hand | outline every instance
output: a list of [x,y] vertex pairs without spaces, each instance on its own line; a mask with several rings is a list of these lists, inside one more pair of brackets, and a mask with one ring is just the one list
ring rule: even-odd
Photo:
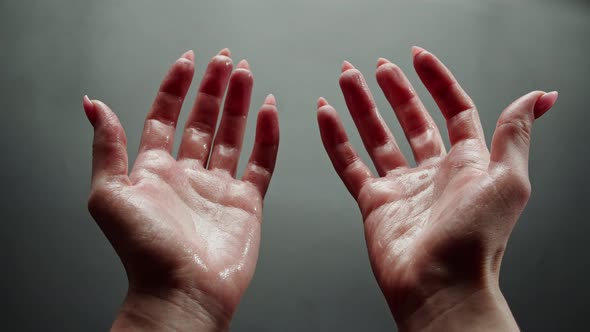
[[[91,213],[121,258],[129,278],[129,292],[112,330],[120,328],[143,328],[151,330],[209,330],[227,329],[229,321],[253,275],[258,255],[263,199],[273,172],[279,141],[278,115],[273,95],[268,96],[258,114],[254,148],[241,181],[235,178],[249,108],[253,79],[247,61],[241,61],[233,73],[229,50],[224,49],[210,61],[199,88],[196,100],[184,129],[177,160],[171,154],[178,115],[194,75],[194,55],[190,50],[174,63],[161,85],[146,121],[136,162],[129,175],[125,133],[114,113],[101,101],[84,99],[85,111],[94,128],[92,187],[88,205]],[[215,129],[223,96],[229,84],[221,121],[214,140]]]
[[415,46],[412,51],[416,71],[444,115],[452,148],[447,153],[437,127],[399,67],[384,59],[379,60],[376,75],[379,84],[396,115],[411,146],[417,166],[410,167],[378,112],[373,99],[361,73],[348,62],[344,62],[340,83],[347,105],[366,148],[379,174],[376,178],[360,159],[349,142],[337,112],[321,97],[318,103],[318,120],[323,144],[338,174],[360,207],[364,221],[365,235],[372,269],[401,330],[431,330],[518,329],[499,290],[498,281],[500,263],[510,234],[529,197],[528,158],[532,122],[553,106],[558,93],[531,92],[511,104],[500,116],[489,153],[474,103],[461,88],[448,69],[433,54]]

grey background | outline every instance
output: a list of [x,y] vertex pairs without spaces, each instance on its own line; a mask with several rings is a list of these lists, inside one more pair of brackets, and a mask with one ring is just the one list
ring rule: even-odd
[[[261,250],[256,274],[233,321],[234,331],[392,331],[395,325],[370,271],[358,209],[333,171],[321,145],[315,119],[315,102],[323,94],[341,113],[354,144],[362,151],[360,140],[345,107],[337,82],[341,60],[348,59],[365,73],[384,116],[409,157],[409,148],[373,77],[376,59],[383,55],[404,68],[440,125],[442,118],[411,68],[410,45],[418,44],[441,56],[476,102],[489,140],[500,111],[517,97],[533,89],[560,90],[560,97],[554,109],[535,124],[530,164],[533,195],[512,236],[502,269],[501,286],[520,326],[527,331],[583,329],[588,317],[590,254],[588,247],[589,222],[588,115],[590,4],[586,1],[477,1],[463,0],[397,1],[307,0],[205,1],[105,0],[0,1],[0,148],[1,153],[0,222],[2,309],[0,315],[1,330],[44,331],[107,331],[126,291],[126,278],[118,258],[85,209],[89,183],[92,132],[81,107],[82,95],[104,100],[118,114],[128,134],[131,162],[135,157],[144,116],[168,66],[188,48],[196,51],[197,70],[202,73],[208,59],[225,46],[231,48],[235,62],[246,56],[256,77],[252,108],[257,107],[269,91],[277,95],[282,135],[277,169],[266,203]],[[249,120],[245,151],[250,151],[254,123]],[[186,118],[187,102],[181,121]]]

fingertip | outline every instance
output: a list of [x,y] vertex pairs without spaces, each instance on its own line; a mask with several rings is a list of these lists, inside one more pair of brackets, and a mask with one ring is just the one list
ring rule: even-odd
[[[213,68],[220,68],[217,70],[225,70],[229,68],[231,72],[231,70],[233,66],[233,61],[231,57],[220,52],[220,54],[217,54],[210,60],[209,65],[211,65],[216,66]],[[217,67],[217,66],[221,66],[222,67]]]
[[194,62],[194,52],[193,50],[189,50],[182,55],[180,59],[184,59],[190,61],[190,62]]
[[[248,90],[252,89],[253,85],[253,75],[249,65],[246,60],[242,60],[235,66],[235,70],[230,74],[230,79],[228,89],[228,91],[232,91],[232,86],[237,86],[240,94],[241,96],[245,96],[241,93],[250,93]],[[229,100],[228,97],[226,97],[226,100]],[[243,88],[247,89],[242,91]],[[225,59],[230,59],[229,57]]]
[[411,49],[412,55],[414,58],[418,56],[420,54],[424,52],[428,52],[423,48],[418,46],[412,46]]
[[330,115],[329,108],[327,107],[319,107],[318,110],[316,117],[317,117],[317,122],[319,126],[321,136],[323,137],[323,140],[325,140],[325,132],[329,127],[330,129],[330,124],[333,123],[331,113]]
[[276,106],[276,99],[274,95],[272,94],[268,94],[265,99],[264,104],[269,105]]
[[328,104],[327,100],[323,97],[319,97],[317,104],[317,107],[318,109],[324,106],[328,105]]
[[377,62],[377,68],[378,68],[383,65],[386,64],[390,63],[392,62],[384,58],[380,57]]
[[85,95],[83,99],[83,107],[86,115],[88,119],[92,126],[95,124],[97,115],[96,112],[96,108],[95,104],[91,101],[87,95]]
[[89,95],[84,95],[83,100],[83,105],[85,109],[92,107],[93,105],[91,101],[88,96]]
[[355,67],[349,62],[345,60],[344,60],[341,67],[341,72],[344,72],[351,69],[355,69]]
[[552,92],[545,93],[540,97],[537,100],[534,107],[534,112],[535,118],[539,118],[541,116],[554,106],[554,105],[558,98],[558,92],[556,91],[550,91]]
[[255,140],[257,143],[270,144],[277,144],[280,136],[279,129],[278,114],[275,108],[271,109],[264,109],[259,112],[257,117],[256,134]]
[[364,85],[364,78],[361,72],[357,69],[351,65],[351,67],[346,66],[346,70],[343,65],[343,70],[339,77],[339,84],[342,89],[347,88],[345,89],[357,88],[361,85]]
[[340,122],[340,118],[338,114],[334,108],[327,103],[319,107],[317,113],[317,120],[321,130],[324,128],[332,127]]

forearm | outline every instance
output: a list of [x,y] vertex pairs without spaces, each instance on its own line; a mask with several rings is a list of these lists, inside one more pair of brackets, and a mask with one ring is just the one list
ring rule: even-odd
[[229,330],[230,315],[223,313],[219,308],[203,299],[175,290],[167,290],[149,294],[142,292],[129,291],[113,325],[111,329],[112,332],[124,331],[128,332],[143,331],[225,331]]
[[399,330],[403,332],[410,331],[520,331],[503,296],[498,287],[493,286],[473,291],[468,288],[458,287],[440,290],[425,300],[422,305],[409,315],[395,317]]

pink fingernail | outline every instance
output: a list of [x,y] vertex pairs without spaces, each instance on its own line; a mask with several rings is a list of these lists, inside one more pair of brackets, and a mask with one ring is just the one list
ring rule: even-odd
[[276,99],[273,94],[268,94],[266,98],[265,99],[264,104],[271,105],[276,105]]
[[344,60],[342,64],[341,71],[344,72],[351,69],[355,69],[355,67],[349,62],[345,60]]
[[89,98],[86,94],[83,99],[83,107],[86,115],[88,119],[92,126],[95,124],[97,115],[96,110],[96,108],[94,104]]
[[377,62],[377,68],[378,68],[383,65],[388,63],[392,63],[390,61],[384,58],[380,57]]
[[230,48],[225,48],[220,51],[219,51],[218,55],[222,55],[224,56],[231,57],[231,53],[229,49]]
[[534,112],[535,118],[539,118],[541,116],[554,106],[554,105],[558,98],[558,92],[556,91],[551,91],[553,92],[546,93],[541,96],[536,102],[534,108]]
[[189,62],[194,62],[194,52],[191,50],[190,50],[186,52],[181,56],[181,59],[185,59],[191,61]]
[[324,106],[328,105],[328,104],[327,100],[323,97],[319,97],[317,104],[317,108],[320,108]]
[[412,46],[411,50],[413,58],[414,57],[415,57],[421,53],[426,51],[425,49],[418,46]]
[[250,69],[249,62],[248,64],[247,60],[244,59],[242,60],[238,63],[237,68],[240,68],[249,70]]

